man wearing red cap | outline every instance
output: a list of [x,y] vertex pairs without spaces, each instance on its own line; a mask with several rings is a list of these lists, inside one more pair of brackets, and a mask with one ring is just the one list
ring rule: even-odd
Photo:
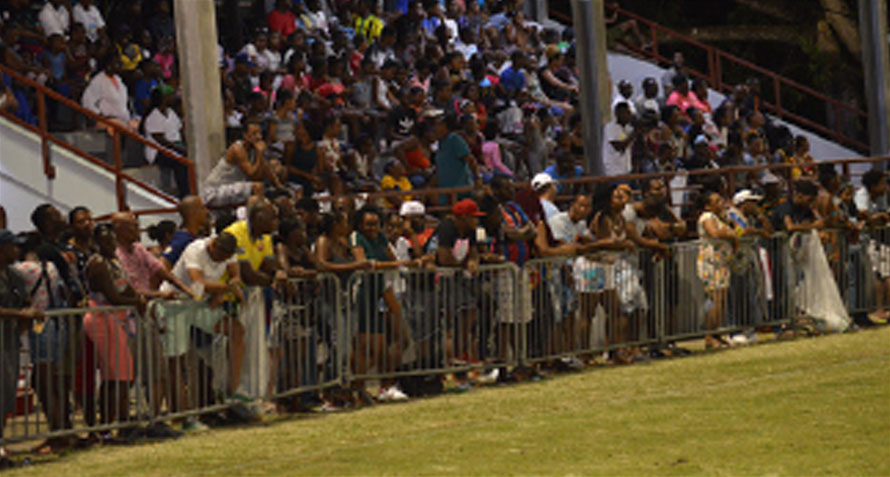
[[475,345],[476,307],[475,280],[474,276],[478,270],[479,260],[476,243],[476,229],[478,225],[478,218],[485,215],[473,199],[465,199],[456,203],[452,209],[452,213],[441,221],[436,231],[435,240],[429,246],[435,248],[437,265],[441,267],[464,267],[471,276],[468,277],[462,273],[450,275],[453,285],[441,288],[446,294],[443,298],[449,311],[454,310],[459,314],[455,324],[460,331],[457,343],[453,332],[449,333],[446,355],[450,357],[459,356],[469,362],[475,361],[479,347]]

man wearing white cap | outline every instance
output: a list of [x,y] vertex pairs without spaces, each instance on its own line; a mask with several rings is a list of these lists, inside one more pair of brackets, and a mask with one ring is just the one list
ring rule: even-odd
[[[760,322],[764,317],[767,309],[766,302],[774,297],[768,255],[766,250],[758,244],[746,241],[741,242],[732,266],[731,286],[728,298],[731,316],[737,326]],[[758,204],[764,198],[749,189],[743,189],[734,195],[732,204],[726,212],[730,224],[735,230],[738,236],[758,235],[768,239],[774,229]],[[750,328],[741,333],[734,334],[731,339],[734,344],[741,345],[758,340],[754,328]]]
[[403,220],[403,230],[398,239],[396,240],[394,253],[399,260],[408,260],[420,258],[424,256],[427,243],[435,231],[432,227],[428,227],[426,223],[425,208],[424,204],[418,201],[406,201],[401,204],[399,214]]
[[755,194],[751,189],[743,189],[734,195],[733,200],[733,204],[726,212],[731,225],[735,228],[739,236],[748,235],[759,235],[767,238],[772,234],[773,230],[772,225],[758,204],[763,198],[763,196]]
[[549,174],[541,172],[534,176],[531,182],[532,188],[537,194],[545,214],[545,219],[548,220],[553,216],[560,212],[554,202],[557,194],[556,184],[553,178]]

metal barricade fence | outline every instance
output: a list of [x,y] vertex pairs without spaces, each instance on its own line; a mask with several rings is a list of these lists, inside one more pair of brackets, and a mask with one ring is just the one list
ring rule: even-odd
[[271,309],[271,322],[268,340],[270,360],[270,382],[267,398],[282,401],[290,399],[295,403],[299,401],[299,393],[318,390],[342,384],[345,359],[344,311],[340,280],[336,275],[322,274],[314,278],[291,279],[286,289],[275,292]]
[[244,359],[245,328],[239,317],[241,306],[231,301],[210,304],[205,301],[179,300],[154,300],[147,305],[147,318],[143,325],[145,340],[145,360],[149,363],[147,380],[150,416],[155,420],[174,419],[192,415],[222,410],[232,405],[230,398],[238,392]]
[[674,244],[671,248],[671,256],[666,262],[663,276],[665,296],[663,341],[668,342],[734,332],[752,332],[759,328],[780,326],[790,323],[793,318],[793,291],[791,287],[790,260],[787,236],[778,234],[767,239],[747,237],[741,240],[737,249],[726,248],[715,253],[708,242],[698,240]]
[[523,361],[531,363],[572,356],[587,355],[609,349],[641,346],[656,342],[662,327],[659,321],[663,315],[663,293],[658,289],[651,297],[645,288],[640,263],[644,264],[648,273],[657,276],[663,265],[653,260],[651,254],[640,252],[604,252],[585,256],[538,259],[527,262],[523,268],[523,285],[527,290],[532,312],[527,328]]
[[[872,311],[890,303],[890,228],[867,228],[856,240],[848,234],[777,234],[769,238],[748,238],[715,269],[702,267],[704,241],[673,243],[668,257],[654,257],[650,251],[602,252],[585,256],[536,259],[519,268],[513,264],[481,266],[477,273],[448,268],[355,272],[346,280],[330,274],[291,281],[284,291],[247,288],[247,302],[236,306],[187,301],[152,301],[144,317],[131,307],[96,307],[47,311],[45,320],[23,327],[12,321],[0,321],[1,354],[0,408],[5,418],[0,441],[4,443],[89,432],[101,432],[216,411],[232,406],[232,396],[283,400],[303,393],[364,380],[437,375],[484,367],[522,365],[571,356],[588,357],[606,350],[653,346],[715,334],[783,326],[810,319],[830,324],[833,315]],[[713,281],[714,273],[726,275]]]
[[357,272],[351,276],[346,287],[347,344],[349,360],[345,373],[349,382],[367,379],[386,379],[404,376],[451,373],[494,364],[515,364],[521,352],[521,325],[528,321],[528,307],[522,305],[519,284],[519,269],[513,264],[481,266],[476,274],[469,274],[466,270],[449,268]]
[[846,237],[848,244],[843,257],[847,266],[841,268],[847,281],[842,289],[848,308],[852,314],[873,311],[877,309],[887,310],[890,305],[890,227],[884,227],[866,227],[859,234],[848,233]]
[[0,404],[4,424],[0,441],[6,443],[69,435],[84,432],[100,432],[131,427],[146,423],[149,419],[146,383],[150,365],[144,357],[146,340],[141,326],[142,318],[133,307],[104,306],[84,309],[58,309],[45,312],[45,319],[22,327],[11,321],[3,321],[0,327],[0,341],[3,347],[2,381],[0,385]]

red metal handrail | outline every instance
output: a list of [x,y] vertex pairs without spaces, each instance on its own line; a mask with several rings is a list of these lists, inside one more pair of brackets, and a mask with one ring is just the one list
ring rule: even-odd
[[[772,80],[775,103],[763,101],[763,106],[781,118],[790,120],[831,138],[837,142],[851,147],[860,152],[866,152],[870,149],[867,144],[853,137],[847,136],[842,130],[839,113],[843,111],[858,118],[867,118],[867,114],[861,110],[753,63],[675,31],[646,18],[606,2],[606,7],[649,28],[652,46],[646,49],[630,45],[625,45],[635,52],[650,58],[659,63],[671,63],[671,59],[658,54],[658,33],[674,38],[704,51],[707,58],[707,72],[702,72],[685,64],[685,68],[689,74],[708,80],[714,89],[720,91],[732,91],[732,86],[724,83],[722,63],[726,61],[768,77]],[[824,102],[831,107],[835,118],[834,124],[826,126],[789,111],[781,105],[781,86],[786,86]],[[572,18],[554,9],[549,10],[550,15],[564,22],[571,23]]]
[[[190,192],[194,194],[197,188],[194,163],[190,160],[85,108],[76,102],[0,64],[0,74],[5,74],[11,77],[15,83],[32,88],[36,94],[38,118],[38,126],[36,127],[21,120],[10,113],[0,111],[0,115],[37,134],[41,139],[41,149],[44,172],[49,179],[56,179],[56,170],[52,163],[49,144],[53,143],[114,174],[118,209],[127,210],[125,187],[125,182],[133,183],[149,193],[168,201],[176,202],[175,198],[131,176],[123,171],[121,156],[121,134],[140,144],[155,149],[159,152],[185,165],[188,169]],[[46,114],[46,96],[91,119],[111,132],[114,149],[112,166],[53,135],[48,128]]]

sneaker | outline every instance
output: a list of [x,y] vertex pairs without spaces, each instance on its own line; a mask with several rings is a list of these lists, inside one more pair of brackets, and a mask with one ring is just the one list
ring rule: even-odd
[[476,378],[475,382],[478,384],[493,384],[497,382],[500,375],[500,371],[497,367],[489,372],[481,374]]
[[749,338],[743,334],[739,333],[732,336],[730,340],[732,345],[737,346],[743,346],[749,344]]
[[875,311],[867,315],[870,322],[879,325],[886,324],[888,321],[886,314],[881,311]]
[[328,412],[336,412],[340,410],[336,405],[329,401],[325,401],[318,409],[319,412],[327,413]]
[[200,432],[205,431],[210,429],[210,427],[194,418],[189,418],[182,426],[182,430],[186,432]]
[[381,391],[377,396],[377,400],[383,402],[387,402],[404,401],[408,399],[407,395],[395,385],[394,385],[384,390],[382,388]]

